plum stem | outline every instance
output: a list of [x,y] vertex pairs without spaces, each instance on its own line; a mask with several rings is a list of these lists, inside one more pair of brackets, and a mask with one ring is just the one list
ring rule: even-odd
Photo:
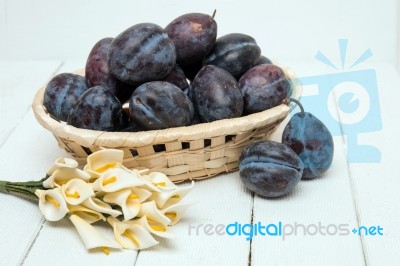
[[292,98],[289,98],[288,101],[288,103],[293,102],[298,105],[301,111],[301,114],[304,119],[304,110],[303,106],[300,102],[300,101],[297,100]]
[[215,8],[211,17],[214,19],[216,14],[216,10]]

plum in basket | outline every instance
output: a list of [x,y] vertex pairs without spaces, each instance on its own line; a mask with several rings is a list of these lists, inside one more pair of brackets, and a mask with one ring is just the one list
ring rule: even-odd
[[85,78],[81,76],[69,73],[62,73],[53,77],[47,85],[44,93],[43,104],[50,115],[62,121],[67,121],[68,116],[71,109],[77,100],[88,88]]
[[133,93],[130,100],[129,109],[133,121],[143,128],[149,130],[163,129],[172,127],[185,126],[189,124],[194,113],[193,105],[188,96],[179,88],[171,83],[163,81],[152,81],[144,84],[138,87]]
[[78,100],[71,111],[68,118],[68,124],[79,128],[106,131],[117,131],[126,126],[127,118],[124,113],[120,102],[109,90],[102,86],[96,86],[87,90]]

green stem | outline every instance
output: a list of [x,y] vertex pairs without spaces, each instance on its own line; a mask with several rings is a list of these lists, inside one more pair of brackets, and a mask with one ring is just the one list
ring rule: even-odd
[[38,181],[15,182],[4,181],[0,181],[0,191],[1,193],[14,194],[14,193],[26,196],[31,199],[37,199],[37,195],[36,197],[35,192],[37,189],[45,189],[43,186],[43,181],[48,178],[46,177]]

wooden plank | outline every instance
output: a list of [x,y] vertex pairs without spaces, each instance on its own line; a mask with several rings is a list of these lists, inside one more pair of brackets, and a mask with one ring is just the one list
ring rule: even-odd
[[[42,128],[36,121],[31,110],[27,114],[23,119],[0,149],[0,160],[2,163],[2,168],[1,179],[13,181],[19,181],[38,180],[43,178],[48,168],[56,158],[65,155],[57,146],[55,139]],[[10,195],[0,194],[1,209],[0,230],[2,233],[2,241],[0,241],[0,265],[15,265],[20,263],[29,249],[44,221],[36,202],[29,201]]]
[[[162,240],[158,247],[140,252],[137,261],[135,265],[141,266],[150,265],[247,265],[249,248],[249,243],[241,238],[227,235],[217,235],[214,230],[218,224],[227,225],[236,221],[240,223],[249,223],[251,211],[251,198],[245,190],[236,171],[236,173],[221,175],[205,180],[197,181],[194,188],[185,201],[195,203],[187,212],[183,220],[179,223],[171,228],[172,232],[176,235],[174,239],[166,240]],[[205,226],[209,227],[213,235],[207,235],[204,230]]]
[[398,107],[398,100],[394,95],[394,91],[400,87],[400,77],[394,66],[386,65],[374,65],[378,82],[377,87],[379,92],[380,112],[383,127],[381,131],[359,134],[357,137],[360,144],[372,145],[380,150],[382,160],[378,163],[353,163],[349,164],[352,185],[360,225],[369,227],[380,225],[383,229],[383,236],[375,235],[364,236],[362,239],[368,265],[397,265],[400,260],[399,248],[400,236],[397,232],[399,224],[400,214],[399,204],[400,198],[398,190],[400,183],[399,175],[397,170],[398,160],[400,128],[398,121],[400,114]]
[[4,142],[13,130],[30,108],[34,95],[37,89],[45,84],[61,63],[57,61],[39,61],[35,62],[0,62],[0,122],[0,145]]

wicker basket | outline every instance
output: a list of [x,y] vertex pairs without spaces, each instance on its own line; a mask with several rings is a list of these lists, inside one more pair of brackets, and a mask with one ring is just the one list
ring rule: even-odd
[[[184,127],[138,132],[106,132],[76,128],[54,119],[46,111],[42,104],[45,87],[43,87],[37,92],[32,105],[35,116],[39,123],[54,135],[60,147],[73,155],[78,162],[83,164],[89,154],[98,150],[108,148],[116,148],[124,151],[124,165],[130,168],[147,168],[153,171],[160,171],[169,176],[172,181],[177,182],[196,179],[202,179],[214,176],[220,173],[234,171],[238,169],[238,159],[243,148],[252,142],[265,139],[288,114],[291,108],[285,104],[280,105],[265,111],[238,118],[227,119]],[[294,80],[291,72],[284,68],[287,76],[292,79],[293,89],[292,98],[299,98],[302,89]],[[83,70],[74,72],[83,75]]]

